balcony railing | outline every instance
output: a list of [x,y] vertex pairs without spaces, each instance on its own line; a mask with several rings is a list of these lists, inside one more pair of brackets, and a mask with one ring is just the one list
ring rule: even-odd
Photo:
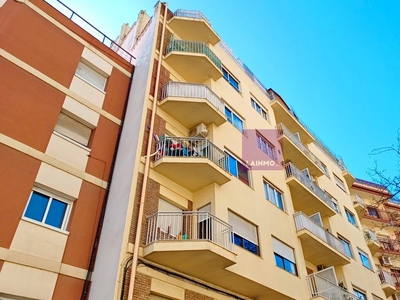
[[233,233],[233,227],[229,224],[225,222],[208,212],[190,211],[185,211],[183,212],[159,212],[149,217],[148,222],[146,242],[147,245],[157,241],[175,241],[179,242],[205,240],[212,242],[228,250],[233,252],[234,246],[232,239]]
[[174,16],[188,18],[203,20],[211,27],[211,24],[207,18],[199,11],[189,10],[179,9],[174,12]]
[[353,204],[359,204],[363,206],[364,207],[365,207],[365,203],[363,199],[359,196],[357,194],[353,194],[352,196],[353,200]]
[[392,272],[391,275],[392,281],[394,286],[398,289],[400,289],[400,273],[398,273]]
[[387,222],[391,222],[393,221],[391,217],[389,212],[384,210],[373,208],[375,207],[367,207],[367,213],[366,211],[365,217],[367,217],[371,219],[376,219],[379,221]]
[[304,146],[304,144],[283,124],[281,123],[276,126],[278,133],[278,137],[285,135],[312,161],[322,170],[324,170],[320,160],[308,149]]
[[377,273],[379,277],[381,284],[389,284],[393,286],[395,286],[395,283],[392,276],[392,273],[389,272],[385,270],[380,269],[382,270],[378,270]]
[[206,99],[218,110],[223,114],[225,108],[224,101],[213,92],[207,85],[203,84],[192,83],[174,82],[169,82],[162,88],[162,99],[169,97],[195,98]]
[[[168,47],[166,54],[168,54],[173,51],[186,52],[193,53],[202,54],[206,55],[215,66],[222,72],[222,68],[221,61],[214,53],[204,42],[188,41],[182,40],[172,39]],[[193,70],[194,73],[197,70]]]
[[294,214],[294,218],[297,231],[304,229],[306,229],[323,241],[328,244],[336,250],[342,253],[343,255],[348,256],[348,254],[346,253],[344,245],[342,241],[323,228],[317,224],[315,222],[302,212],[298,212]]
[[286,163],[285,166],[286,178],[293,176],[297,179],[304,185],[313,193],[330,207],[337,212],[340,213],[340,211],[338,207],[324,191],[320,188],[309,178],[305,175],[296,167],[291,163]]
[[366,242],[372,241],[373,242],[379,243],[378,239],[376,235],[371,229],[365,228],[363,229],[364,235]]
[[358,297],[348,292],[342,288],[317,274],[311,274],[306,277],[308,287],[311,297],[315,297],[320,296],[324,297],[330,300],[358,300]]
[[157,153],[155,156],[155,161],[156,161],[164,157],[178,157],[183,159],[200,158],[207,158],[215,164],[224,170],[228,172],[228,158],[227,154],[216,146],[209,140],[205,138],[198,138],[176,137],[166,137],[160,139],[157,144]]
[[386,238],[378,238],[379,244],[381,245],[381,249],[384,251],[400,253],[400,243],[398,240]]

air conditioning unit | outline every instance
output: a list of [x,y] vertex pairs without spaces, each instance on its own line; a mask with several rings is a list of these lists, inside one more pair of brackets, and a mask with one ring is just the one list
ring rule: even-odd
[[208,131],[207,126],[203,123],[201,123],[196,126],[197,127],[192,128],[189,132],[189,136],[192,137],[203,137],[203,138],[207,137]]
[[382,256],[380,260],[383,267],[384,266],[392,266],[392,262],[390,257],[386,256]]

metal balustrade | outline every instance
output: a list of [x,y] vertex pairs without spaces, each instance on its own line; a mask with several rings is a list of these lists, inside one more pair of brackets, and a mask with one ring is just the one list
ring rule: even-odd
[[203,20],[211,27],[211,23],[210,22],[200,11],[190,10],[179,9],[174,12],[174,16],[188,18]]
[[324,297],[330,300],[358,300],[359,298],[344,289],[322,277],[317,274],[311,274],[306,277],[306,280],[311,297],[315,297],[320,296]]
[[386,251],[391,252],[395,252],[400,253],[400,243],[399,241],[395,239],[385,238],[377,238],[377,240],[381,246],[381,248],[384,252]]
[[294,214],[294,218],[297,231],[304,229],[306,229],[312,233],[320,239],[344,255],[348,257],[348,255],[346,252],[345,247],[342,241],[320,226],[302,212],[298,212]]
[[233,233],[233,227],[229,224],[225,222],[208,212],[190,211],[185,211],[181,212],[159,212],[149,217],[147,221],[147,227],[146,246],[157,241],[175,241],[179,242],[199,240],[206,240],[214,243],[228,250],[233,252],[234,246],[232,239]]
[[365,228],[363,230],[365,239],[368,243],[370,241],[374,242],[379,243],[379,241],[376,235],[371,229]]
[[190,41],[172,39],[169,44],[166,54],[168,55],[170,52],[174,51],[194,53],[202,54],[206,55],[215,66],[222,72],[222,67],[221,60],[214,53],[204,42]]
[[214,93],[207,85],[203,84],[192,83],[176,82],[169,82],[162,88],[162,99],[169,97],[197,98],[202,98],[207,100],[219,111],[224,114],[225,105],[223,100]]
[[353,204],[359,204],[363,206],[364,207],[365,207],[365,203],[363,199],[359,196],[356,194],[352,194],[351,196],[353,200]]
[[389,284],[393,286],[395,286],[395,283],[392,276],[392,273],[389,272],[385,270],[381,269],[382,270],[378,270],[377,273],[381,283],[384,284]]
[[226,171],[228,171],[228,158],[227,154],[216,146],[209,140],[205,138],[172,137],[162,137],[157,143],[157,153],[155,156],[155,161],[156,161],[164,157],[178,157],[183,159],[187,159],[203,157],[208,159],[221,168]]
[[305,175],[296,167],[291,163],[290,162],[285,164],[285,170],[286,178],[293,176],[297,179],[304,185],[314,194],[321,200],[334,210],[339,213],[340,213],[340,211],[338,207],[325,192],[314,183],[310,178]]
[[291,141],[312,161],[323,171],[324,169],[322,165],[320,160],[308,149],[307,149],[304,145],[284,124],[280,123],[276,127],[278,133],[278,137],[284,135],[288,137],[290,141]]

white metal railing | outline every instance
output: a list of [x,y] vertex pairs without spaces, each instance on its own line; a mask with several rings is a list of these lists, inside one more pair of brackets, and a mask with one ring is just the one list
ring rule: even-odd
[[222,113],[224,113],[225,106],[224,101],[213,92],[207,85],[203,84],[192,83],[176,82],[172,82],[170,81],[163,87],[162,92],[162,99],[169,97],[197,98],[202,98],[207,100],[214,106]]
[[335,284],[322,277],[317,274],[311,274],[306,277],[308,287],[311,297],[323,296],[327,299],[332,300],[358,300],[359,298]]
[[174,12],[174,16],[181,17],[196,19],[204,20],[211,28],[211,24],[209,21],[200,11],[190,10],[179,9]]
[[302,212],[298,212],[294,214],[294,218],[297,231],[304,229],[306,229],[323,241],[328,244],[336,250],[340,252],[346,256],[348,256],[345,249],[344,245],[342,241],[320,226],[311,219],[305,214]]
[[385,270],[382,269],[377,271],[378,277],[379,277],[382,284],[389,284],[393,286],[395,286],[395,284],[392,277],[392,273],[389,272]]
[[359,196],[356,194],[352,194],[353,202],[353,204],[359,204],[363,206],[364,207],[365,207],[365,203],[363,199]]
[[379,241],[376,235],[372,230],[368,228],[364,228],[363,230],[365,239],[368,243],[368,241],[372,241],[378,243],[379,243]]
[[208,212],[190,211],[185,211],[181,212],[158,212],[148,218],[147,223],[147,228],[146,245],[150,244],[157,241],[174,241],[197,240],[207,240],[216,244],[228,250],[233,252],[234,246],[232,238],[233,236],[233,227],[229,224],[225,222]]
[[308,149],[306,147],[284,124],[280,123],[276,127],[278,133],[278,137],[282,136],[283,135],[287,136],[300,150],[323,171],[324,171],[324,169],[322,165],[320,160]]
[[157,153],[155,156],[155,162],[163,157],[180,157],[183,159],[188,159],[196,157],[202,157],[207,158],[218,166],[228,172],[228,158],[227,154],[216,146],[209,140],[205,138],[172,137],[162,137],[157,143]]
[[285,164],[285,170],[286,178],[293,176],[299,180],[302,183],[313,193],[330,207],[337,212],[340,213],[339,207],[335,204],[329,196],[320,188],[309,178],[305,175],[296,167],[291,163],[290,162]]

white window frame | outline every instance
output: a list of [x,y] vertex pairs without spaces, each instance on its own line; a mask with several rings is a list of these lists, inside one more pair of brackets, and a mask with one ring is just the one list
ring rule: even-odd
[[[233,75],[232,74],[226,67],[222,66],[223,77],[237,92],[241,93],[240,81]],[[236,82],[238,86],[237,88],[231,83],[231,79],[232,79]],[[224,70],[227,74],[228,78],[227,79],[224,75]]]
[[[351,242],[349,240],[338,234],[338,236],[337,236],[339,240],[341,240],[344,244],[348,244],[350,253],[347,253],[349,257],[354,258],[353,249],[352,250]],[[344,247],[345,249],[347,248],[345,247]]]
[[[227,117],[227,121],[243,134],[244,134],[245,128],[245,123],[244,119],[240,116],[229,106],[225,104],[224,112],[226,117]],[[235,127],[234,116],[236,116],[241,122],[242,126],[242,130],[240,130],[236,125]],[[228,109],[230,111],[232,122],[230,122],[228,117],[226,115],[226,109]]]
[[245,219],[238,214],[228,209],[228,216],[229,224],[233,226],[233,232],[234,234],[256,246],[257,250],[257,254],[253,252],[242,245],[242,246],[234,244],[256,255],[260,256],[260,249],[259,242],[258,227],[254,224]]
[[[265,178],[263,181],[265,195],[266,194],[268,190],[268,196],[266,195],[265,196],[267,200],[283,211],[287,210],[286,209],[285,200],[284,202],[284,197],[283,193],[268,181]],[[277,194],[280,194],[281,199],[282,203],[282,208],[277,205],[277,198],[278,200]],[[271,194],[272,192],[272,196]]]
[[269,122],[269,117],[268,110],[263,106],[252,96],[250,97],[251,103],[251,105],[257,112],[259,114],[267,121]]
[[326,165],[327,164],[325,164],[321,161],[320,160],[322,168],[322,169],[325,175],[329,178],[330,178],[329,171]]
[[[373,267],[371,263],[371,260],[367,253],[362,250],[358,248],[357,249],[358,255],[361,263],[363,266],[370,270],[373,270]],[[369,263],[369,267],[365,265],[362,259],[361,260],[361,255],[367,258]]]
[[[107,76],[104,75],[91,66],[90,64],[86,62],[81,60],[78,64],[75,73],[75,75],[95,88],[103,92],[104,94],[106,84],[107,82]],[[91,78],[94,78],[98,80],[94,80]]]
[[[346,219],[347,219],[349,223],[357,228],[358,228],[358,224],[354,213],[352,213],[349,209],[345,208]],[[354,224],[350,221],[348,215],[352,216],[353,221],[354,219]]]
[[256,132],[256,136],[257,144],[258,148],[266,154],[275,161],[277,161],[276,147],[269,141],[263,135],[257,131]]
[[[93,129],[81,122],[77,120],[73,117],[63,111],[60,112],[60,113],[54,129],[54,132],[63,137],[64,137],[75,144],[82,146],[87,149],[91,149],[87,146],[89,146],[90,141],[93,131]],[[62,119],[63,125],[60,125],[60,121]],[[68,123],[67,127],[63,126]],[[84,132],[85,136],[81,134]]]
[[333,174],[335,181],[336,185],[342,190],[347,193],[347,192],[344,181],[340,179],[337,175],[333,173]]
[[[27,221],[55,230],[63,232],[67,232],[66,228],[67,228],[72,210],[73,202],[48,191],[37,187],[34,187],[31,192],[23,213],[22,218]],[[45,212],[41,221],[36,220],[25,216],[27,210],[33,194],[35,192],[39,193],[49,198],[46,208]],[[64,214],[64,215],[62,224],[60,228],[45,223],[47,218],[49,209],[50,209],[51,203],[55,199],[68,205]]]
[[[290,271],[285,268],[282,268],[284,270],[288,272],[293,275],[298,276],[298,272],[294,249],[285,243],[278,239],[273,236],[272,237],[272,246],[274,254],[274,256],[277,255],[284,260],[288,261],[294,265],[295,272],[294,273]],[[279,266],[277,265],[280,268]]]
[[[242,160],[235,155],[229,151],[225,149],[225,153],[231,157],[236,161],[236,165],[240,164],[246,168],[247,168],[248,180],[248,184],[247,184],[250,188],[252,185],[252,179],[250,170],[250,166],[249,168],[246,163],[242,162],[244,161]],[[237,167],[237,176],[231,173],[229,161],[229,157],[228,159],[228,172],[232,175],[237,178],[244,183],[246,182],[239,177],[239,173],[238,166]]]

